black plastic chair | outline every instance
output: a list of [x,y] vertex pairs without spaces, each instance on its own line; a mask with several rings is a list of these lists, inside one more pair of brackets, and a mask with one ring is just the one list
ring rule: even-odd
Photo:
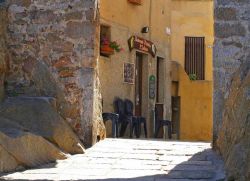
[[138,116],[134,116],[133,114],[133,110],[134,106],[132,101],[128,99],[126,99],[125,102],[125,111],[126,115],[133,117],[132,118],[132,122],[130,122],[130,136],[131,138],[134,132],[135,129],[135,131],[136,137],[139,138],[141,134],[141,124],[143,124],[144,128],[145,137],[147,137],[147,133],[146,118],[144,117]]
[[155,134],[155,138],[158,138],[158,136],[160,128],[162,128],[166,126],[168,127],[168,136],[170,140],[172,137],[172,125],[171,121],[167,120],[160,120],[158,117],[158,111],[156,106],[155,108],[155,129],[156,127]]
[[121,128],[119,134],[120,132],[119,136],[122,137],[124,136],[128,122],[129,122],[128,118],[125,113],[125,105],[123,100],[117,97],[116,97],[114,101],[114,106],[115,112],[119,115],[118,124],[118,128],[120,124],[121,126]]
[[132,101],[131,101],[127,99],[125,99],[125,113],[128,121],[126,125],[125,124],[123,129],[125,129],[126,130],[128,122],[130,126],[130,136],[132,139],[134,132],[136,136],[138,139],[139,137],[139,132],[138,117],[134,116],[133,113],[133,109],[134,107]]
[[112,137],[114,138],[118,138],[119,134],[119,114],[111,113],[103,113],[102,115],[104,123],[106,123],[106,121],[111,120],[112,124]]
[[[112,137],[114,138],[118,138],[119,134],[119,114],[112,113],[108,112],[106,112],[102,113],[102,115],[104,124],[108,121],[110,120],[112,123]],[[103,107],[103,99],[102,101],[102,109]]]

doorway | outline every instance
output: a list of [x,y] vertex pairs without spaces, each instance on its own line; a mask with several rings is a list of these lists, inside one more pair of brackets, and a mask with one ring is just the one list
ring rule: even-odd
[[176,139],[180,140],[180,96],[172,96],[172,102],[171,100],[172,108],[172,132],[175,136],[176,134]]
[[141,116],[142,114],[142,76],[143,60],[143,54],[138,52],[136,54],[136,58],[135,75],[135,115],[137,116]]
[[[165,72],[164,70],[165,66],[164,58],[158,57],[157,56],[156,69],[156,81],[157,79],[156,86],[157,90],[156,95],[156,101],[155,108],[157,111],[158,119],[163,120],[164,118],[164,84],[165,86],[164,80]],[[158,134],[158,138],[162,138],[164,134],[163,128],[161,128]]]
[[165,74],[164,67],[165,69],[164,59],[160,57],[157,57],[157,68],[156,72],[157,76],[157,89],[156,102],[159,103],[163,104],[164,102],[164,78]]

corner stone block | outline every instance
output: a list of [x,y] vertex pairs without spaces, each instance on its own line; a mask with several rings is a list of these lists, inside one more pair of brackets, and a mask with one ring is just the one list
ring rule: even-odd
[[219,8],[215,9],[215,19],[220,20],[226,20],[224,21],[232,20],[236,20],[237,18],[237,9],[231,7],[228,7],[224,8]]
[[90,37],[92,33],[93,35],[95,31],[95,27],[92,23],[88,22],[69,22],[68,21],[67,26],[65,31],[67,36],[73,39],[86,38]]
[[244,26],[242,24],[238,23],[233,24],[225,23],[215,23],[215,36],[219,38],[228,38],[232,36],[239,36],[244,37],[246,34],[246,30]]

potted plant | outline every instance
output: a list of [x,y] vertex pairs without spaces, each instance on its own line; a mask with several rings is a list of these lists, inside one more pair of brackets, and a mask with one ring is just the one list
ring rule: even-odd
[[197,75],[195,74],[189,74],[189,78],[192,82],[193,81],[197,80]]
[[114,52],[119,52],[123,50],[123,49],[120,44],[119,45],[116,41],[112,41],[110,42],[107,38],[103,38],[101,41],[101,54],[107,55],[108,56],[114,54]]

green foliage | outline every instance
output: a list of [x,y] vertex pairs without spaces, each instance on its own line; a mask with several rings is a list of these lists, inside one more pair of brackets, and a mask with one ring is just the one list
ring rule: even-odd
[[115,41],[111,41],[113,42],[110,42],[109,46],[117,52],[121,52],[123,49],[120,44],[119,44]]
[[197,75],[195,74],[189,74],[189,79],[193,81],[197,80]]
[[116,42],[118,41],[110,41],[107,37],[103,37],[102,39],[101,37],[101,45],[107,45],[111,48],[117,52],[120,52],[125,50],[121,47],[121,45]]

